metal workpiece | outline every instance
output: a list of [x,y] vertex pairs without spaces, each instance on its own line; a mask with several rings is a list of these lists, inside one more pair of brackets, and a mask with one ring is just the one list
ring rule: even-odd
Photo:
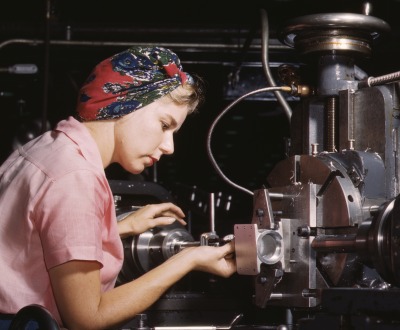
[[260,273],[260,267],[262,263],[269,265],[277,263],[282,259],[283,251],[283,240],[280,231],[264,229],[259,229],[257,224],[236,224],[234,228],[235,242],[235,254],[238,274],[249,275],[256,275]]

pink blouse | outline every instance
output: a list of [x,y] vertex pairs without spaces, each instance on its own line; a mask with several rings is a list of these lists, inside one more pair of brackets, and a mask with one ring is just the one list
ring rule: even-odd
[[24,306],[35,303],[45,306],[61,324],[60,317],[55,303],[48,273],[48,269],[72,260],[88,260],[97,261],[102,265],[101,276],[102,289],[106,291],[114,287],[117,276],[122,266],[123,258],[122,242],[118,234],[116,216],[112,193],[106,178],[98,148],[85,126],[70,116],[67,120],[61,121],[53,131],[47,132],[14,152],[0,168],[0,313],[15,313]]

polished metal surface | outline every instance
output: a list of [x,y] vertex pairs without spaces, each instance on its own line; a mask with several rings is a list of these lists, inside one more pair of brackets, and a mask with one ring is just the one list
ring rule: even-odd
[[[156,227],[141,234],[123,239],[124,252],[125,258],[123,266],[119,276],[119,282],[121,283],[132,280],[152,269],[179,252],[186,247],[199,245],[199,242],[195,242],[191,234],[184,228],[180,225],[173,224],[173,225],[162,227]],[[119,216],[122,218],[127,214],[123,214]]]
[[371,52],[371,42],[382,34],[387,34],[390,30],[390,26],[383,20],[376,17],[352,13],[325,13],[323,14],[316,14],[299,17],[287,22],[285,26],[280,32],[281,40],[288,46],[297,48],[300,52],[307,53],[318,51],[331,51],[333,50],[359,53],[369,56]]

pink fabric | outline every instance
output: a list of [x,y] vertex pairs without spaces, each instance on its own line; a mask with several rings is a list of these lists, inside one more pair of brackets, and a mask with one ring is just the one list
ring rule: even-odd
[[102,290],[108,290],[114,287],[117,276],[122,266],[123,258],[122,242],[119,237],[112,193],[106,178],[97,146],[84,125],[71,117],[59,123],[54,131],[48,132],[13,153],[0,169],[0,313],[15,313],[24,306],[32,303],[44,305],[61,322],[54,300],[48,274],[48,269],[71,260],[95,260],[102,264],[101,274]]

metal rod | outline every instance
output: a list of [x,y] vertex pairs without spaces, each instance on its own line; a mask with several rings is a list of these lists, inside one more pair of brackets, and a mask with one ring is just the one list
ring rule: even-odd
[[210,202],[209,200],[210,208],[210,231],[211,233],[215,233],[215,204],[214,200],[215,198],[214,193],[210,193]]
[[356,234],[350,234],[348,235],[323,235],[315,237],[315,238],[311,244],[311,247],[318,252],[347,253],[352,253],[357,251],[355,246],[356,242]]

